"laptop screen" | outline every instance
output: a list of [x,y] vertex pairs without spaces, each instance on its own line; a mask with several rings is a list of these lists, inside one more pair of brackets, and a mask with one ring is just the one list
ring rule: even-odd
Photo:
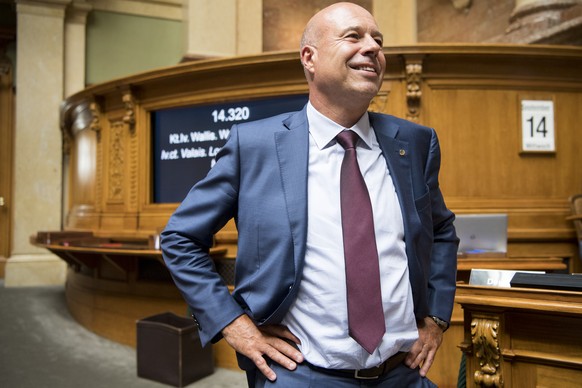
[[454,223],[460,241],[459,248],[459,253],[507,252],[507,223],[508,219],[507,214],[462,214],[456,216]]

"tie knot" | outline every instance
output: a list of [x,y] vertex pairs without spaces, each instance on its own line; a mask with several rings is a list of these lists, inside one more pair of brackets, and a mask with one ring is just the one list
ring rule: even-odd
[[349,130],[347,130],[340,132],[336,137],[336,138],[338,142],[344,149],[355,148],[355,146],[359,138],[358,134],[353,131]]

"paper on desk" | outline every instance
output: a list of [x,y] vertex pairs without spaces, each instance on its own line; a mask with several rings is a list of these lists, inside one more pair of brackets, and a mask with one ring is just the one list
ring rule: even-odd
[[469,282],[470,285],[484,286],[501,287],[511,287],[510,283],[515,273],[520,272],[535,273],[539,273],[543,274],[546,271],[530,271],[508,270],[475,269],[472,269],[471,272]]

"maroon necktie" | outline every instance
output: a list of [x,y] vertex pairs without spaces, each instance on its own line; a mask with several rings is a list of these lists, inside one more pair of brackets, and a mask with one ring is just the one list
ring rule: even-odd
[[354,131],[346,130],[337,135],[337,141],[345,150],[341,171],[340,187],[342,223],[346,276],[349,334],[371,355],[379,344],[385,332],[385,323],[381,295],[379,265],[371,203],[367,188],[358,165],[355,146],[359,137]]

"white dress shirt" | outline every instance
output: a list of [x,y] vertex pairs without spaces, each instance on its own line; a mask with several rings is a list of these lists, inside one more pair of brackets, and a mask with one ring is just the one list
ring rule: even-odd
[[300,349],[307,361],[320,367],[336,369],[362,369],[377,366],[398,351],[408,351],[418,336],[413,309],[413,303],[405,250],[403,220],[400,206],[390,174],[373,130],[367,112],[351,129],[360,136],[357,146],[357,156],[359,165],[370,194],[373,212],[380,270],[382,299],[386,325],[386,331],[378,348],[371,355],[348,335],[345,271],[340,204],[340,170],[345,150],[335,141],[335,136],[345,129],[321,114],[309,102],[307,109],[310,136],[309,142],[308,193],[308,222],[305,264],[297,298],[283,321],[301,341]]

